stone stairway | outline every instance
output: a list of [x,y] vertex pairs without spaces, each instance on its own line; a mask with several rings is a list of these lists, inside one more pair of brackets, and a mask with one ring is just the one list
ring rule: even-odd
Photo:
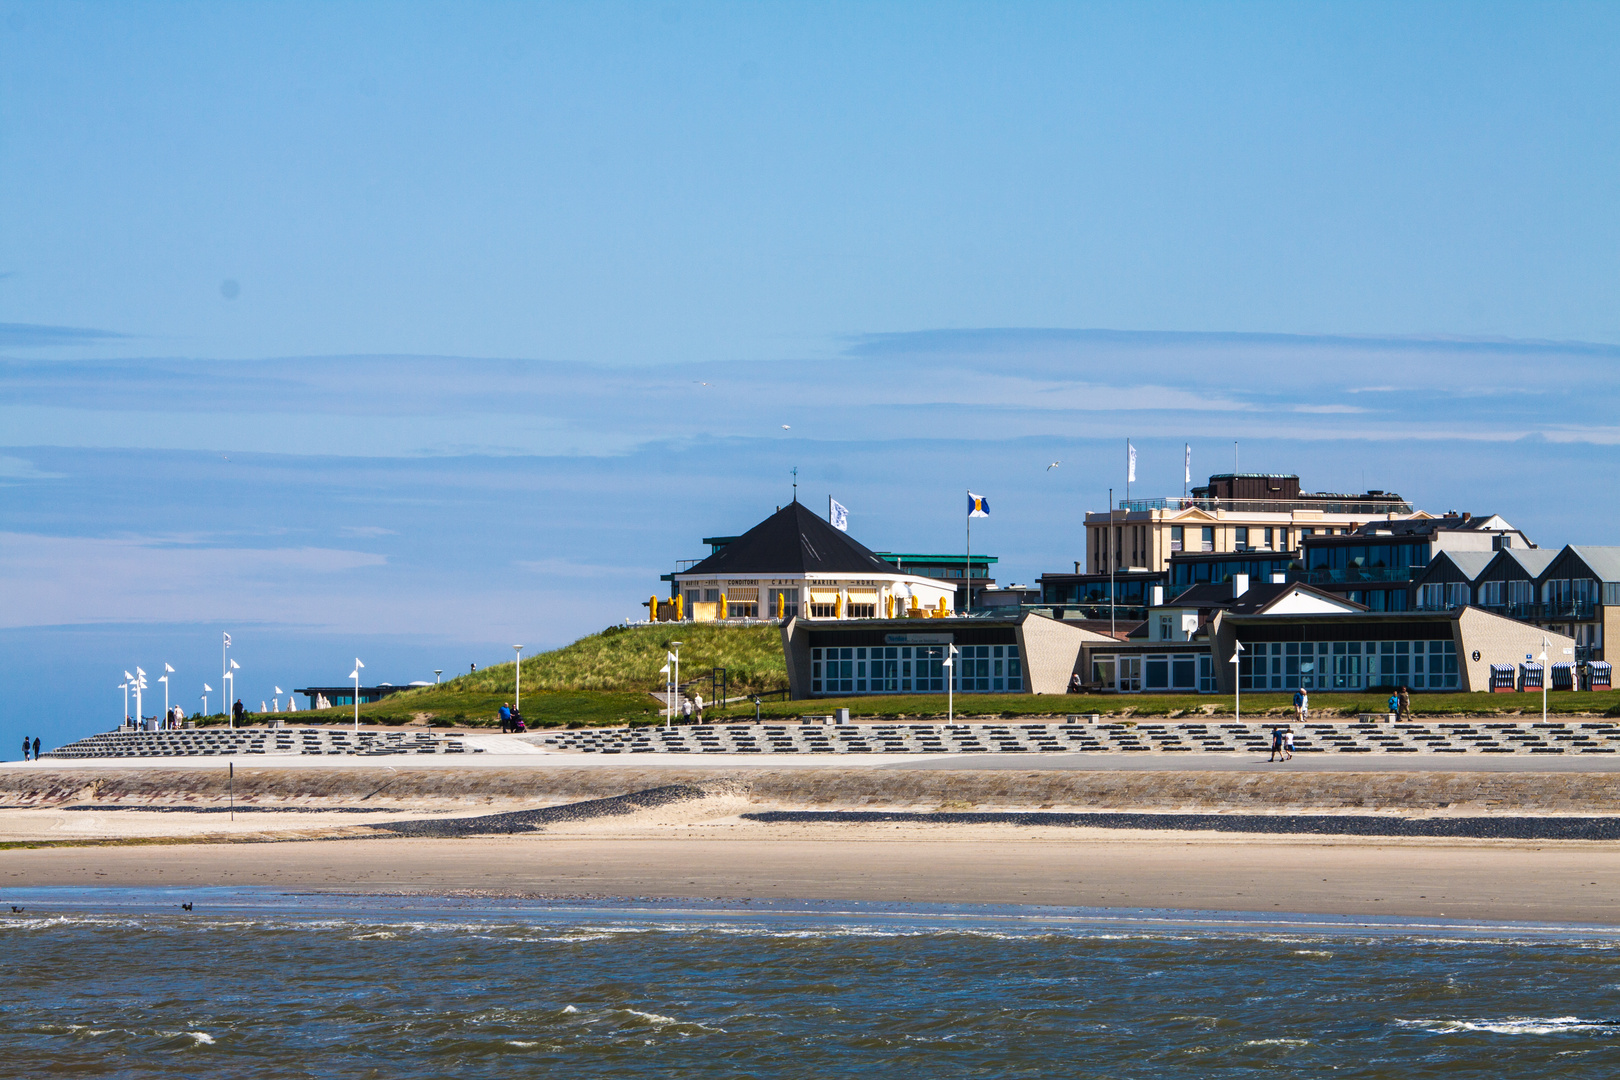
[[[530,741],[552,751],[612,754],[628,753],[831,754],[908,753],[1269,753],[1271,729],[1278,723],[1166,722],[1125,723],[1036,722],[991,724],[836,724],[804,722],[562,730],[526,736]],[[1613,754],[1620,750],[1620,721],[1533,721],[1391,723],[1349,721],[1293,723],[1297,754]]]
[[484,753],[483,748],[469,744],[460,736],[448,736],[429,731],[354,732],[337,729],[248,728],[228,729],[209,728],[137,732],[109,732],[88,737],[42,755],[55,758],[110,758],[199,757],[229,755],[301,756],[377,756],[431,754]]

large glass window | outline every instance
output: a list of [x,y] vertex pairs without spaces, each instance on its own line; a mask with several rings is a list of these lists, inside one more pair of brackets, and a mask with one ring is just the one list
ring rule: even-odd
[[1150,656],[1146,657],[1143,666],[1143,688],[1148,691],[1162,691],[1169,690],[1170,664],[1168,656]]
[[1201,537],[1200,550],[1207,552],[1211,552],[1215,550],[1214,537],[1214,528],[1211,526],[1205,526],[1201,528]]
[[1170,532],[1170,551],[1177,552],[1184,550],[1184,526],[1172,526]]

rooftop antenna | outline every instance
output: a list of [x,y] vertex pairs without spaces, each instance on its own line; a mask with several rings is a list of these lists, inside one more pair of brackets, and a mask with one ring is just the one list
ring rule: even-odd
[[797,489],[797,468],[796,466],[791,469],[793,480],[793,502],[797,503],[797,497],[796,493]]

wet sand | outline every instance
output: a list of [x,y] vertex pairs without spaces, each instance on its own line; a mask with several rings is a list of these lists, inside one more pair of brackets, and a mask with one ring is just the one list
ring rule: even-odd
[[299,891],[447,893],[469,891],[516,895],[839,900],[884,902],[1061,905],[1539,921],[1620,925],[1620,843],[1318,839],[977,826],[769,825],[726,818],[691,822],[643,820],[587,823],[541,833],[457,839],[381,838],[16,849],[0,852],[0,899],[6,886],[263,886]]

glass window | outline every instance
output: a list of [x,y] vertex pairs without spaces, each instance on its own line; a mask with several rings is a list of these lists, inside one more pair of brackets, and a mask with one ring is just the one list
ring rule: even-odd
[[1165,656],[1148,656],[1143,666],[1143,687],[1147,690],[1167,690],[1169,686],[1169,658]]
[[1192,655],[1179,655],[1171,658],[1171,685],[1173,689],[1182,690],[1194,690],[1198,688],[1197,673],[1197,657]]
[[1214,528],[1211,526],[1205,526],[1201,528],[1201,550],[1207,552],[1211,552],[1215,550],[1214,539]]
[[1240,551],[1244,551],[1248,550],[1249,544],[1249,528],[1244,526],[1238,526],[1233,529],[1234,539],[1234,550]]
[[1184,527],[1180,526],[1172,526],[1170,532],[1170,550],[1173,552],[1178,552],[1183,550],[1184,532]]

